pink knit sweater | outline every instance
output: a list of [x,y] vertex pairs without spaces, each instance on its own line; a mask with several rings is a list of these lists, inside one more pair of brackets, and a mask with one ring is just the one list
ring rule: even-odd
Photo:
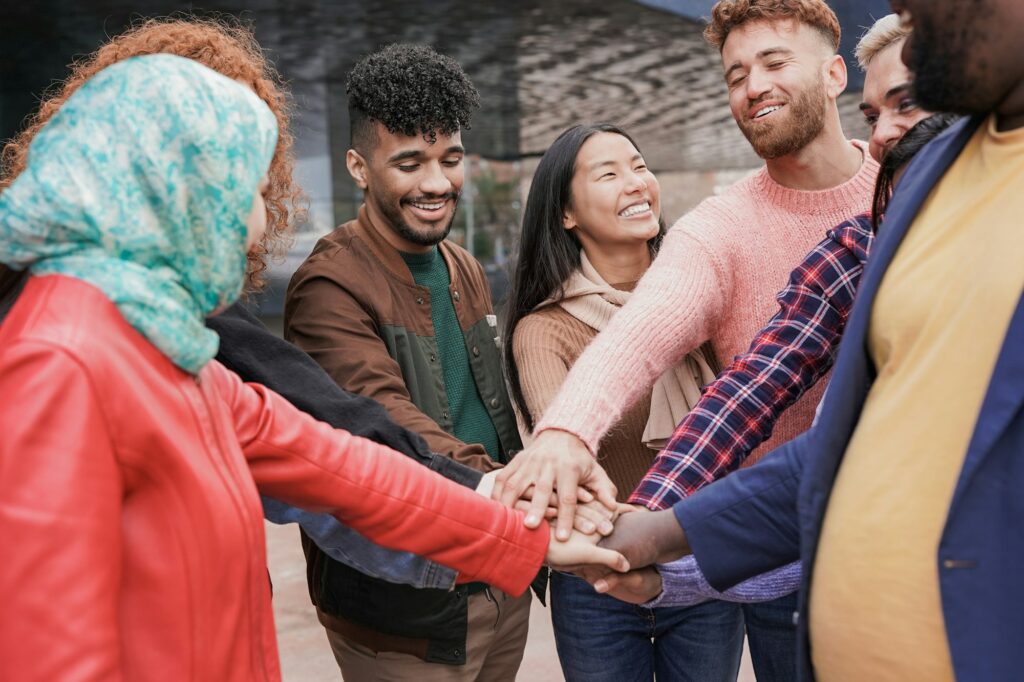
[[[823,237],[828,229],[853,216],[869,210],[877,166],[860,142],[853,143],[864,151],[865,160],[857,174],[840,186],[824,191],[802,191],[786,188],[772,180],[766,168],[703,202],[679,220],[669,231],[657,258],[638,285],[632,297],[578,359],[535,431],[556,428],[576,434],[596,453],[602,436],[621,418],[623,412],[650,389],[659,374],[709,338],[723,367],[746,349],[755,335],[777,311],[775,294],[787,284],[789,273]],[[807,429],[826,382],[822,381],[778,419],[772,438],[751,455],[750,461]]]

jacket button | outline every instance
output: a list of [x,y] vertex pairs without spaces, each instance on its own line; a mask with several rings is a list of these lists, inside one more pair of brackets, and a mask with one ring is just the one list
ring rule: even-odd
[[453,292],[453,298],[457,303],[460,299],[460,295],[458,291],[454,291],[456,292]]
[[499,400],[496,398],[492,398],[489,402],[489,403],[492,408],[497,408],[499,405]]
[[443,419],[447,419],[446,420],[449,418],[449,414],[448,411],[443,411],[442,414]]
[[432,353],[429,356],[430,363],[431,362],[435,362],[436,360],[436,355]]
[[478,347],[474,345],[471,349],[472,354],[476,357],[480,357],[480,351]]
[[461,651],[458,649],[454,649],[452,653],[453,653],[453,656],[458,657],[461,655]]
[[416,299],[416,303],[419,305],[423,305],[424,303],[424,298],[422,297],[417,297]]

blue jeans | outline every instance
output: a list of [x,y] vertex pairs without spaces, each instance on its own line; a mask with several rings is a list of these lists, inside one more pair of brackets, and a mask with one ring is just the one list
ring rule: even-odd
[[742,605],[752,665],[758,682],[790,682],[796,679],[797,633],[792,617],[797,608],[798,593],[793,594],[768,602]]
[[557,572],[551,572],[551,610],[557,652],[567,682],[649,682],[656,677],[659,682],[736,682],[743,648],[743,618],[739,605],[723,602],[709,602],[692,607],[647,609],[622,602],[606,595],[597,594],[589,584],[577,577]]

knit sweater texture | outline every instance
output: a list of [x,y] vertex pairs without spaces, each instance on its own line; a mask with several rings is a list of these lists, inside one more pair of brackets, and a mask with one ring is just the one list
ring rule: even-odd
[[[516,327],[512,346],[523,394],[528,409],[535,422],[558,392],[570,369],[584,350],[599,333],[571,315],[558,305],[550,305],[523,318]],[[619,501],[625,501],[649,469],[657,453],[642,443],[642,438],[649,414],[651,392],[649,387],[642,397],[623,412],[621,417],[601,443],[598,459],[618,489]]]
[[484,405],[471,373],[469,356],[464,336],[461,331],[449,290],[451,279],[444,260],[435,246],[429,252],[421,254],[400,253],[416,283],[429,288],[431,299],[431,313],[438,356],[441,363],[445,392],[453,421],[455,438],[467,443],[480,443],[495,462],[501,453],[497,432]]
[[[775,294],[786,285],[789,273],[832,227],[853,216],[869,210],[878,165],[870,158],[863,143],[852,142],[865,155],[861,168],[852,178],[832,189],[816,191],[793,190],[775,182],[765,168],[703,202],[676,222],[667,234],[657,258],[641,280],[632,297],[578,359],[535,431],[556,428],[578,435],[595,454],[604,435],[650,389],[659,374],[710,338],[722,366],[728,366],[776,311]],[[772,437],[750,455],[746,464],[807,429],[826,385],[821,381],[778,420]]]

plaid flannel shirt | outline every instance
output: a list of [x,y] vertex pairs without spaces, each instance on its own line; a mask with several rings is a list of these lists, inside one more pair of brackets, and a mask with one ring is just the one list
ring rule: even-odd
[[825,239],[816,246],[790,275],[789,285],[776,296],[781,309],[757,335],[746,353],[739,356],[706,388],[699,402],[677,427],[666,448],[662,450],[629,501],[655,509],[664,509],[738,467],[755,447],[770,437],[776,418],[831,369],[873,239],[870,216],[864,213],[829,230]]

